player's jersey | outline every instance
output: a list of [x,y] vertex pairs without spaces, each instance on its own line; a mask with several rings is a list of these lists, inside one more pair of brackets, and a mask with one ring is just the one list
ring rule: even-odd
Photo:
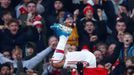
[[76,64],[78,63],[76,62],[83,62],[85,68],[95,68],[96,66],[96,60],[95,55],[86,49],[81,50],[83,51],[68,52],[66,55],[66,59],[65,57],[66,60],[65,61],[64,68],[77,68]]

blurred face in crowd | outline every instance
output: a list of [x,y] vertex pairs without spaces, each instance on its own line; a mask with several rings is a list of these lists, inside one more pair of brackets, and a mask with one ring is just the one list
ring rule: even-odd
[[92,19],[93,17],[93,11],[92,10],[88,10],[85,15],[88,19]]
[[0,2],[2,7],[4,8],[8,8],[10,6],[11,2],[11,0],[1,0]]
[[5,57],[10,59],[11,57],[9,51],[4,51],[3,53],[4,57]]
[[8,14],[3,15],[2,20],[6,23],[8,23],[12,18],[12,17],[11,13],[6,13]]
[[127,59],[126,62],[126,67],[128,67],[132,64],[133,64],[132,60],[131,59]]
[[10,70],[8,66],[4,66],[1,68],[0,75],[10,75]]
[[15,60],[22,59],[22,54],[21,50],[18,49],[20,48],[16,48],[14,51],[13,49],[12,56],[14,59]]
[[19,26],[18,23],[14,22],[13,22],[9,24],[8,27],[8,28],[13,35],[17,34],[18,30],[19,30]]
[[102,52],[98,50],[97,49],[94,53],[94,54],[96,57],[97,62],[99,62],[103,59]]
[[120,42],[124,41],[123,40],[124,34],[123,32],[118,32],[118,33],[117,37]]
[[58,20],[59,18],[59,23],[64,24],[64,19],[65,11],[59,11],[59,13],[57,17]]
[[60,1],[55,1],[54,4],[54,8],[57,10],[59,10],[63,8],[63,3]]
[[90,21],[86,22],[85,25],[84,30],[88,33],[90,34],[93,33],[94,29],[95,30],[94,24]]
[[27,9],[28,13],[32,13],[32,14],[36,13],[36,4],[32,3],[30,3],[27,5]]
[[56,49],[58,43],[58,39],[54,36],[50,37],[48,42],[49,46],[53,44],[53,49]]
[[126,24],[123,22],[117,22],[116,27],[117,32],[124,32],[126,29]]
[[107,51],[106,45],[102,45],[104,44],[100,45],[96,48],[101,51],[102,51],[102,55],[105,55],[106,53],[106,49]]
[[34,51],[34,49],[33,48],[29,48],[28,47],[27,52],[29,56],[33,55]]
[[58,17],[60,18],[64,18],[65,11],[60,11]]
[[123,41],[123,42],[125,45],[129,45],[133,42],[133,38],[131,34],[124,34]]
[[112,53],[113,53],[116,46],[116,44],[111,44],[108,48],[108,52],[107,50],[108,54],[112,55]]

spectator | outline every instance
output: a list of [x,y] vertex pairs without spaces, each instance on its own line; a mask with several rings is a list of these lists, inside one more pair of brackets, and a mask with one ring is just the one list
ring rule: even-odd
[[[98,25],[99,27],[96,26],[92,20],[87,20],[89,21],[84,22],[84,29],[83,34],[79,35],[81,36],[79,42],[80,40],[80,47],[82,47],[82,45],[88,45],[91,50],[92,51],[96,50],[96,46],[95,46],[98,41],[102,41],[106,36],[102,33],[106,31],[103,29],[105,26],[103,22],[98,23],[101,25]],[[84,41],[86,42],[83,42]]]
[[[10,0],[1,0],[0,3],[0,11],[10,11],[13,16],[14,18],[15,16],[15,11],[14,7],[11,6],[11,2],[13,1]],[[3,22],[0,18],[0,25],[3,25]],[[0,17],[2,17],[2,12],[0,12]]]
[[97,50],[93,52],[95,53],[94,54],[96,57],[97,64],[101,64],[99,63],[103,60],[103,56],[102,51],[98,50]]
[[2,17],[3,23],[4,21],[3,28],[7,28],[9,26],[7,25],[10,20],[13,19],[13,16],[12,16],[10,11],[3,11]]
[[[51,47],[49,47],[38,54],[32,58],[28,60],[23,60],[22,57],[22,50],[17,46],[16,46],[12,53],[13,59],[15,60],[11,60],[7,58],[3,57],[2,53],[0,56],[1,60],[0,58],[1,62],[0,61],[1,65],[2,63],[9,62],[13,63],[13,67],[17,69],[18,68],[16,60],[17,61],[19,62],[20,59],[22,62],[22,68],[23,70],[21,70],[21,72],[25,72],[23,71],[25,69],[32,69],[40,62],[45,58],[43,57],[46,57],[49,52],[50,54],[51,50],[52,52]],[[20,67],[19,69],[21,69]],[[32,63],[33,63],[33,64],[32,65]]]
[[99,43],[95,46],[98,48],[96,49],[101,51],[103,56],[105,57],[107,50],[107,45],[104,43]]
[[[102,0],[102,8],[103,8],[105,13],[107,17],[107,22],[106,20],[107,24],[107,25],[112,32],[116,31],[115,30],[116,20],[117,15],[116,15],[113,3],[112,4],[111,0]],[[112,13],[111,14],[111,12],[112,12]]]
[[111,43],[113,44],[110,44],[106,53],[106,56],[111,56],[113,53],[115,49],[116,45],[117,44]]
[[[134,50],[133,50],[133,38],[131,34],[127,33],[125,33],[123,38],[124,47],[123,50],[122,49],[120,54],[122,54],[120,55],[120,59],[126,61],[126,57],[134,56],[133,52]],[[125,53],[123,54],[123,53]],[[124,51],[123,51],[124,50]],[[127,54],[127,55],[126,55]]]
[[122,42],[123,40],[123,34],[126,32],[127,28],[126,30],[127,26],[123,19],[119,19],[119,21],[118,19],[115,27],[116,31],[115,31],[109,36],[108,37],[106,42],[110,44],[111,43],[116,43],[117,41]]
[[133,75],[134,73],[133,68],[134,70],[134,64],[133,57],[129,57],[128,59],[127,57],[126,64],[126,75]]
[[[133,44],[132,46],[133,40],[132,42],[133,38],[132,35],[128,33],[125,33],[123,39],[123,44],[124,44],[120,51],[119,61],[120,59],[120,61],[117,65],[113,72],[113,74],[118,74],[119,75],[124,74],[126,65],[125,64],[127,57],[129,57],[133,56]],[[118,61],[117,59],[116,63]]]
[[32,33],[28,34],[29,30],[28,32],[26,27],[26,29],[21,29],[19,26],[19,25],[18,21],[13,19],[14,20],[10,20],[8,24],[8,28],[3,30],[2,29],[0,33],[1,35],[2,36],[0,40],[1,40],[0,45],[1,50],[6,50],[4,49],[11,50],[8,52],[12,52],[11,51],[15,46],[16,45],[20,45],[20,47],[24,49],[25,44],[29,41],[37,42],[36,41],[36,36],[34,28],[33,29],[34,31]]
[[37,43],[36,41],[37,47],[37,48],[39,51],[39,52],[46,47],[47,34],[47,30],[45,22],[42,16],[36,12],[37,9],[36,8],[37,4],[33,1],[31,1],[27,3],[27,9],[28,13],[26,14],[20,15],[19,20],[20,20],[22,24],[20,25],[23,27],[27,27],[29,31],[33,32],[32,31],[31,28],[36,27],[36,28],[38,32],[36,33],[38,38],[37,39]]
[[55,0],[53,5],[54,7],[54,9],[50,12],[52,13],[48,14],[48,22],[49,26],[56,22],[57,16],[57,15],[59,12],[59,11],[64,9],[64,7],[62,6],[64,6],[62,1],[60,0]]
[[49,35],[48,33],[47,36],[55,35],[54,34],[54,33],[50,28],[50,27],[52,24],[57,22],[57,18],[59,17],[58,14],[61,10],[62,11],[66,12],[65,8],[64,10],[64,5],[62,1],[63,0],[55,0],[53,4],[53,9],[51,10],[49,14],[48,13],[46,19],[47,21],[46,22],[48,30]]
[[30,59],[36,55],[36,45],[32,42],[28,42],[25,47],[25,60],[29,60]]
[[4,57],[11,59],[11,53],[8,51],[4,50],[2,54],[3,54]]
[[[25,47],[25,55],[24,59],[27,60],[31,59],[32,58],[38,53],[40,52],[38,50],[37,52],[36,44],[32,42],[28,42]],[[43,69],[42,70],[43,62],[41,62],[33,69],[32,70],[32,71],[37,71],[39,75],[42,73]],[[30,72],[28,69],[28,74]],[[35,72],[33,72],[33,73],[34,73]]]
[[[16,13],[17,19],[20,15],[25,14],[27,13],[26,4],[32,0],[23,0],[23,1],[19,3],[16,7]],[[43,4],[42,6],[43,1],[41,0],[35,0],[37,4],[36,9],[37,9],[37,13],[42,14],[43,14],[45,10]]]
[[[50,53],[47,57],[45,63],[43,67],[43,71],[42,75],[60,75],[61,71],[62,70],[54,68],[51,64],[51,59],[54,52],[54,51]],[[49,47],[52,43],[53,44],[53,48],[51,49],[56,49],[56,47],[58,43],[58,38],[55,36],[51,36],[48,41],[48,43]]]
[[11,64],[9,63],[3,63],[5,64],[1,64],[0,67],[0,75],[13,75],[12,70]]

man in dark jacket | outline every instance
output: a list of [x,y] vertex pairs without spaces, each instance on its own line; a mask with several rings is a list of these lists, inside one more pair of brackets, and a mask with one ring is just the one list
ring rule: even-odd
[[36,29],[32,28],[30,29],[33,29],[33,32],[29,33],[30,32],[26,29],[28,28],[22,28],[24,29],[19,28],[19,26],[18,21],[14,20],[10,20],[12,21],[9,21],[8,25],[8,29],[6,29],[0,30],[0,37],[1,35],[0,40],[0,49],[3,50],[7,49],[8,50],[11,52],[11,50],[16,46],[14,45],[18,45],[22,48],[24,48],[24,46],[28,41],[32,41],[35,42],[36,40]]

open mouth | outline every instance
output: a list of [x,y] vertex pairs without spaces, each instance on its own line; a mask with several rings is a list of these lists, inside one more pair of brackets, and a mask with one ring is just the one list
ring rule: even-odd
[[127,42],[131,41],[127,39],[126,42]]
[[89,32],[93,31],[91,30],[93,29],[88,29]]
[[13,32],[17,32],[17,29],[14,29]]

